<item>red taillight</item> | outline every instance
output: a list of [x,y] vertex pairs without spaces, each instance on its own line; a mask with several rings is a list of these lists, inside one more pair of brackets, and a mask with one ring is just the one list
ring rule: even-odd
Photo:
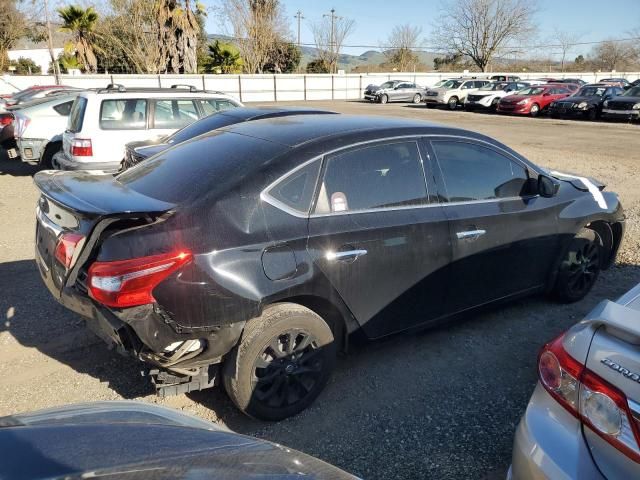
[[617,449],[635,461],[640,463],[640,426],[634,420],[624,393],[598,376],[568,354],[562,346],[564,334],[543,347],[538,359],[538,371],[540,382],[553,398],[586,426]]
[[54,256],[67,270],[72,264],[74,259],[74,255],[81,245],[85,238],[83,235],[75,233],[65,233],[60,236],[56,245]]
[[174,252],[128,260],[93,263],[89,269],[88,284],[90,296],[100,303],[108,306],[122,308],[147,304],[155,302],[152,292],[157,285],[192,259],[191,252],[184,250]]
[[92,147],[92,141],[89,139],[73,139],[71,143],[71,155],[76,156],[93,156]]

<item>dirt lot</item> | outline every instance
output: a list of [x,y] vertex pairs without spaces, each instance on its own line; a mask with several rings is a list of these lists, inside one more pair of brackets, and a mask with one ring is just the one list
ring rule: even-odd
[[110,351],[83,328],[82,321],[55,303],[41,283],[33,259],[34,208],[37,196],[31,180],[35,167],[0,160],[0,342],[0,415],[75,402],[126,398],[162,403],[226,425],[237,431],[282,443],[322,458],[366,479],[445,478],[486,479],[503,478],[510,462],[513,433],[536,381],[536,354],[541,345],[578,320],[602,299],[617,297],[640,280],[640,177],[639,173],[640,127],[634,125],[501,117],[491,115],[441,111],[401,104],[377,105],[355,102],[308,102],[313,105],[347,113],[413,117],[460,126],[494,136],[541,165],[596,177],[619,193],[628,214],[628,229],[617,266],[602,276],[593,292],[583,301],[573,305],[559,305],[543,298],[529,299],[416,335],[399,335],[385,341],[355,346],[341,360],[329,387],[306,413],[275,425],[254,421],[236,412],[220,389],[160,400],[155,397],[146,379],[140,377],[140,364]]

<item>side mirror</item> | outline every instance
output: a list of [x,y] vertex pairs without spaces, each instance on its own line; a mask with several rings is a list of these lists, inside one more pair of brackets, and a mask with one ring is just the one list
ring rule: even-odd
[[541,197],[548,198],[554,197],[559,191],[560,183],[556,180],[544,174],[540,174],[538,178],[538,193]]

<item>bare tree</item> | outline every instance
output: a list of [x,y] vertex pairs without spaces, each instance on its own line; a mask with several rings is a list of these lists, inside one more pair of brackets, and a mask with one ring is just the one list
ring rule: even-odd
[[450,53],[457,53],[469,57],[481,71],[485,71],[495,53],[506,46],[511,42],[520,40],[530,35],[534,29],[532,20],[536,10],[536,0],[445,0],[442,6],[442,12],[434,24],[433,42],[438,48]]
[[561,55],[561,71],[564,72],[565,68],[565,64],[566,58],[569,52],[573,50],[578,42],[582,36],[581,34],[572,33],[558,29],[559,28],[554,28],[553,36],[552,41],[556,43]]
[[636,62],[637,54],[632,45],[627,42],[609,40],[598,44],[594,47],[590,55],[593,66],[604,71],[609,71],[623,69]]
[[400,71],[404,72],[408,71],[419,63],[419,58],[413,50],[421,44],[421,40],[422,28],[406,24],[404,25],[398,25],[393,28],[386,42],[383,52],[389,63]]
[[223,16],[230,24],[247,73],[262,73],[264,66],[269,60],[269,56],[279,42],[289,37],[289,30],[285,20],[283,8],[279,0],[224,0],[222,7]]
[[98,47],[101,53],[98,57],[99,62],[103,68],[117,68],[134,73],[159,73],[165,69],[161,65],[161,46],[158,41],[159,35],[159,26],[156,20],[155,2],[135,0],[111,0],[104,8],[102,16],[103,20],[99,23],[96,31]]
[[355,27],[355,20],[333,15],[335,14],[333,10],[330,16],[326,16],[320,21],[314,22],[310,25],[314,40],[315,46],[317,50],[318,60],[328,65],[331,73],[337,72],[340,55],[341,50],[345,40],[353,31]]

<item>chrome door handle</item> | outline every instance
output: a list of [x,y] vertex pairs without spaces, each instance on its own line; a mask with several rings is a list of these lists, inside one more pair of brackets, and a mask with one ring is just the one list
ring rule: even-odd
[[354,260],[361,256],[366,255],[368,252],[364,249],[356,249],[352,250],[339,251],[337,252],[330,251],[326,253],[325,258],[330,261],[343,261]]
[[477,229],[479,230],[474,230],[459,232],[456,233],[457,237],[459,240],[466,239],[476,239],[480,237],[481,236],[486,234],[486,230]]

